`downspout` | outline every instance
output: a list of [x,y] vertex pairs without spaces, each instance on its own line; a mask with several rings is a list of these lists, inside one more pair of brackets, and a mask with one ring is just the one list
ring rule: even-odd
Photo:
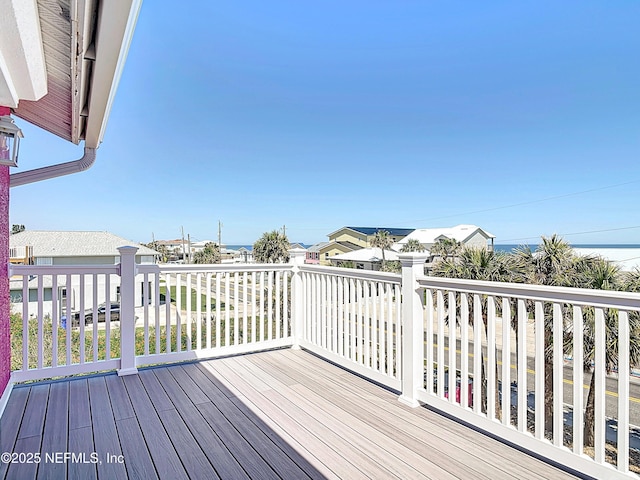
[[53,178],[81,172],[87,170],[94,164],[96,156],[96,148],[85,147],[83,156],[77,160],[48,166],[10,175],[10,188],[18,186],[46,180]]

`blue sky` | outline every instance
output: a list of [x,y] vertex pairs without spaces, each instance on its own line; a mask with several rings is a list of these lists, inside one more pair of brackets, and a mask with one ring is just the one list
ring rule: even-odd
[[[11,189],[11,222],[42,230],[106,230],[139,242],[180,237],[182,227],[194,240],[215,239],[220,219],[224,244],[251,244],[264,232],[284,226],[290,240],[314,244],[344,225],[431,228],[467,223],[479,225],[495,235],[497,243],[533,243],[540,235],[561,234],[572,243],[640,243],[640,5],[639,1],[488,2],[434,1],[258,1],[228,2],[192,1],[180,9],[171,1],[144,1],[107,130],[94,167],[84,173]],[[17,119],[24,132],[19,171],[81,157],[83,147],[71,145]]]

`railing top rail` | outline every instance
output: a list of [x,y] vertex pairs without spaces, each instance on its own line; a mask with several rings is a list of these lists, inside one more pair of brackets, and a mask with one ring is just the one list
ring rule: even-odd
[[400,274],[367,270],[359,270],[350,268],[334,267],[306,264],[300,266],[300,270],[304,272],[318,273],[327,275],[359,279],[384,282],[400,285],[402,279]]
[[51,275],[82,274],[119,274],[119,263],[112,265],[75,265],[71,266],[49,265],[10,265],[9,270],[9,275]]
[[607,308],[615,308],[629,310],[640,310],[640,293],[626,292],[540,285],[510,283],[424,276],[419,276],[417,280],[420,287],[454,290],[459,292],[510,297],[541,301],[558,302]]
[[183,273],[230,272],[251,272],[274,271],[290,271],[294,265],[290,264],[189,264],[185,265],[181,264],[173,264],[169,265],[163,264],[147,264],[137,266],[137,272],[142,274],[147,273]]

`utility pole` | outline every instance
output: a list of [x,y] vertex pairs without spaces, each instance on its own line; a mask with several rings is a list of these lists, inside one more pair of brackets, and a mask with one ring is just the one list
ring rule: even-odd
[[189,233],[187,237],[188,239],[188,258],[188,262],[187,263],[191,264],[191,244],[190,235]]
[[286,236],[286,225],[283,225],[282,229],[283,231],[283,236],[287,237]]
[[221,235],[221,229],[223,225],[221,221],[219,219],[218,221],[218,244],[220,252],[220,253],[222,252]]
[[183,226],[181,226],[182,238],[182,259],[184,263],[185,253],[185,245],[184,230]]

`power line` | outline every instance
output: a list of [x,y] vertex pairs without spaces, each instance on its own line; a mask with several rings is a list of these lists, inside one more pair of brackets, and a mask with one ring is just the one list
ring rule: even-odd
[[[392,225],[404,225],[412,223],[424,222],[428,221],[437,220],[473,214],[482,213],[528,205],[574,196],[585,194],[632,184],[640,182],[640,180],[633,180],[627,182],[584,190],[555,196],[547,197],[540,199],[522,202],[506,205],[484,209],[430,218],[414,220],[391,224]],[[591,232],[580,232],[583,233],[593,233]],[[636,227],[627,227],[630,228],[638,228]]]
[[[558,233],[559,236],[569,236],[578,235],[607,232],[616,231],[627,230],[640,228],[640,225],[636,226],[622,227],[617,228],[605,229],[579,232],[563,233]],[[525,240],[538,239],[538,235],[533,237],[524,237],[502,240],[505,242],[509,242]]]

